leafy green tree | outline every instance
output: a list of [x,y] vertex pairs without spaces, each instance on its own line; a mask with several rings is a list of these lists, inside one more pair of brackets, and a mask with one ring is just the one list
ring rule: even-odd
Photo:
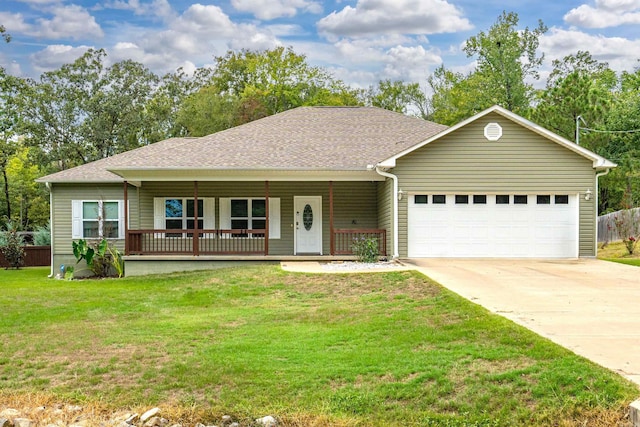
[[7,167],[10,160],[17,152],[20,120],[20,111],[16,102],[18,96],[24,88],[24,82],[22,79],[6,74],[5,70],[0,67],[0,166],[2,178],[3,193],[3,202],[0,206],[0,216],[8,218],[12,218],[12,205],[10,195],[10,182],[7,175]]
[[365,103],[370,105],[405,114],[412,114],[426,119],[430,114],[430,109],[427,97],[418,83],[407,83],[400,81],[380,80],[377,87],[370,87],[366,94],[366,98]]
[[296,54],[291,48],[281,47],[260,52],[244,50],[237,52],[229,51],[226,56],[216,58],[216,66],[213,72],[211,82],[221,93],[243,99],[259,99],[269,116],[298,106],[326,104],[333,105],[352,105],[358,103],[355,93],[342,82],[333,78],[325,69],[308,65],[305,55]]
[[485,86],[484,91],[490,95],[496,103],[511,111],[521,114],[528,110],[533,92],[532,86],[524,81],[528,78],[539,79],[538,70],[544,60],[544,55],[537,56],[539,37],[549,29],[540,20],[538,26],[532,30],[527,27],[523,30],[518,30],[519,16],[514,12],[503,12],[487,33],[481,32],[477,35],[469,38],[464,46],[464,50],[468,57],[477,56],[477,73],[484,77]]
[[612,211],[640,206],[640,67],[633,72],[623,72],[620,77],[620,90],[616,93],[606,118],[606,143],[599,146],[600,153],[618,164],[618,167],[602,179],[601,192],[601,209]]
[[206,86],[191,95],[184,100],[178,113],[177,122],[187,130],[188,135],[193,136],[203,136],[229,128],[234,125],[235,117],[238,113],[238,108],[239,98],[229,95],[221,94],[219,90],[214,86]]
[[158,85],[158,78],[141,64],[128,60],[120,62],[108,67],[104,66],[106,54],[103,50],[90,50],[72,63],[63,65],[60,69],[44,73],[38,82],[32,82],[22,99],[22,107],[25,120],[24,129],[28,144],[41,147],[44,158],[50,162],[54,169],[65,169],[134,148],[150,142],[144,138],[150,133],[144,131],[153,127],[148,121],[154,119],[148,114],[147,105]]
[[[607,64],[593,59],[589,52],[580,51],[576,54],[566,56],[561,60],[553,60],[553,70],[548,79],[546,89],[539,93],[537,105],[531,112],[531,119],[537,123],[570,140],[575,140],[576,132],[576,124],[580,117],[590,128],[602,128],[614,95],[614,91],[617,84],[617,77]],[[594,150],[598,144],[598,140],[603,135],[591,134],[581,135],[581,144]]]
[[2,25],[0,25],[0,35],[7,43],[10,42],[11,38],[11,36],[6,32],[6,28]]
[[197,135],[188,129],[194,117],[182,110],[192,110],[192,106],[184,105],[190,97],[196,94],[199,90],[208,85],[211,73],[210,68],[198,68],[192,76],[187,75],[182,68],[175,72],[167,74],[160,79],[160,83],[153,95],[147,103],[146,110],[148,117],[142,138],[150,143],[159,141],[168,138],[185,136],[189,134]]
[[42,175],[42,171],[32,160],[29,155],[32,148],[22,146],[18,146],[16,153],[8,160],[6,168],[6,175],[10,185],[10,189],[9,194],[11,205],[15,207],[9,219],[23,230],[30,230],[42,225],[46,224],[49,218],[48,197],[45,188],[34,181]]
[[445,124],[453,124],[489,107],[496,104],[524,116],[530,107],[534,92],[531,84],[527,83],[527,79],[539,79],[538,70],[543,61],[544,55],[537,56],[539,37],[547,31],[547,27],[540,21],[537,27],[531,30],[527,27],[523,30],[518,30],[519,16],[512,12],[503,12],[487,33],[483,32],[469,38],[464,46],[464,50],[468,57],[475,57],[477,61],[476,69],[467,75],[452,72],[441,66],[427,79],[433,92],[431,103],[433,111],[432,120]]

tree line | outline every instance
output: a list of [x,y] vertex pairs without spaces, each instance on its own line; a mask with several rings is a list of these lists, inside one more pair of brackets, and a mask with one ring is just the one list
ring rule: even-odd
[[[601,213],[640,204],[640,132],[630,132],[640,128],[640,69],[617,74],[605,63],[596,60],[585,50],[552,62],[553,69],[544,89],[533,89],[545,56],[538,53],[538,38],[548,30],[541,21],[534,29],[519,29],[517,14],[504,12],[487,32],[481,32],[467,40],[463,51],[478,62],[476,68],[467,74],[457,73],[442,65],[426,78],[426,91],[417,83],[385,80],[365,90],[350,87],[323,68],[310,65],[305,56],[283,47],[262,51],[230,51],[216,59],[213,68],[200,68],[190,75],[180,69],[161,77],[136,61],[126,60],[109,65],[105,50],[89,50],[75,61],[43,74],[37,79],[14,77],[0,67],[0,161],[2,189],[0,200],[0,223],[11,220],[27,230],[46,224],[49,214],[47,190],[34,182],[38,176],[69,168],[172,137],[206,135],[300,106],[326,105],[335,106],[371,105],[449,125],[457,123],[493,105],[497,104],[529,119],[570,140],[576,138],[576,123],[581,125],[580,144],[620,165],[601,180],[599,206]],[[0,25],[0,35],[9,43],[10,37]]]

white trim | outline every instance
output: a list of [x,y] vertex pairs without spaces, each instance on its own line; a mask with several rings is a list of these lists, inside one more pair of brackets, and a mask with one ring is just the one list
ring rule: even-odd
[[[174,197],[169,196],[165,197],[154,197],[154,230],[166,229],[166,200],[172,200],[174,199],[183,201],[183,211],[186,216],[186,201],[195,199],[194,197],[186,196],[178,196]],[[202,220],[203,224],[202,229],[215,229],[215,198],[207,197],[201,197],[197,200],[202,200],[203,204],[202,212],[198,212],[198,220]],[[186,229],[185,221],[191,217],[184,216],[181,218],[168,218],[171,219],[182,219],[184,228]],[[164,233],[156,233],[153,235],[157,238],[163,238],[165,237]]]
[[[102,200],[84,199],[82,200],[72,200],[72,239],[106,239],[110,240],[117,239],[124,239],[124,200]],[[118,237],[104,237],[104,232],[103,227],[106,220],[98,215],[98,237],[88,237],[84,236],[84,231],[83,224],[84,220],[83,213],[83,209],[84,203],[97,203],[99,211],[102,212],[103,210],[104,203],[115,203],[119,204],[117,209],[118,215],[117,221],[118,223]],[[114,221],[112,218],[110,221]]]
[[499,106],[495,105],[427,139],[379,163],[378,166],[386,168],[393,168],[396,164],[396,160],[424,146],[456,131],[461,128],[491,113],[496,113],[572,151],[592,161],[594,169],[602,169],[616,167],[616,164],[540,126],[518,115]]
[[[274,197],[269,197],[269,239],[281,239],[281,223],[280,198]],[[220,230],[231,229],[231,200],[265,200],[265,197],[221,197],[219,200],[219,204]],[[230,236],[222,236],[225,237],[232,237]]]

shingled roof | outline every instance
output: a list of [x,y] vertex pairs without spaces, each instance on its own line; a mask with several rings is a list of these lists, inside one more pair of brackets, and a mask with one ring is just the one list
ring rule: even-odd
[[445,126],[374,107],[301,107],[200,138],[173,138],[40,178],[40,182],[122,182],[122,178],[108,170],[143,169],[295,170],[353,171],[366,170],[367,166],[391,157],[447,129]]

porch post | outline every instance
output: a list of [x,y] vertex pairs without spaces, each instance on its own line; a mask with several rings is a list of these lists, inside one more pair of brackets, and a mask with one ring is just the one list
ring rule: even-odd
[[199,214],[198,209],[198,182],[194,180],[194,222],[193,245],[193,251],[195,256],[199,256],[199,234],[200,236],[198,221]]
[[128,216],[128,183],[125,179],[124,184],[124,224],[125,250],[125,255],[129,255],[130,249],[129,250]]
[[330,253],[332,256],[335,255],[335,245],[334,222],[334,214],[333,210],[334,206],[333,199],[333,181],[329,181],[329,219],[330,225],[329,223],[330,233]]
[[266,208],[265,217],[266,215],[265,222],[265,231],[264,254],[269,256],[269,183],[268,179],[265,183],[265,210]]

